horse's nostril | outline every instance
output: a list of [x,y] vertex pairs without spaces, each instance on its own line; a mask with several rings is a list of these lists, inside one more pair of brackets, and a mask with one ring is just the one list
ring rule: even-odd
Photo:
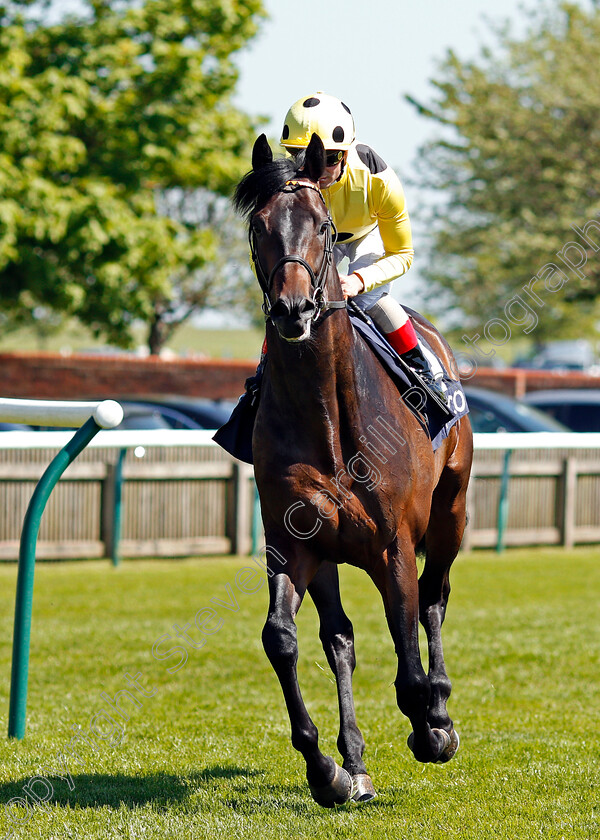
[[299,320],[304,322],[310,318],[314,313],[316,307],[313,301],[309,298],[303,298],[299,300],[292,300],[281,297],[273,305],[271,309],[271,315],[272,319],[290,319]]
[[289,341],[303,341],[310,333],[310,323],[316,307],[310,299],[305,297],[288,298],[281,296],[273,305],[270,311],[270,316],[281,337]]
[[280,297],[272,307],[270,312],[272,319],[283,318],[288,317],[291,313],[291,308],[287,300]]
[[299,314],[306,316],[312,315],[315,309],[315,305],[313,301],[306,297],[300,304],[298,308]]

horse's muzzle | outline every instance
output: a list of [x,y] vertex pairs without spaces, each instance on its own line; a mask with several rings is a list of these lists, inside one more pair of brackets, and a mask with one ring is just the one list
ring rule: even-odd
[[298,342],[306,340],[310,335],[310,325],[316,314],[316,304],[308,298],[292,299],[281,296],[272,307],[269,314],[281,337],[288,342]]

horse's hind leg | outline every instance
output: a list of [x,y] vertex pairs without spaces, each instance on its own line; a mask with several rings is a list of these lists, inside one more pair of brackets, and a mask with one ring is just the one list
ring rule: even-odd
[[[352,780],[347,771],[337,765],[333,758],[323,755],[318,746],[318,730],[309,715],[303,700],[298,683],[297,668],[298,651],[295,618],[309,582],[318,568],[318,563],[305,557],[286,560],[285,570],[267,553],[269,578],[269,610],[262,636],[265,651],[280,681],[290,719],[292,744],[305,758],[307,769],[307,778],[313,798],[322,806],[329,807],[347,802],[352,794]],[[285,548],[280,557],[288,553]]]
[[315,604],[320,620],[320,636],[327,659],[336,679],[340,719],[340,729],[337,743],[339,751],[344,758],[343,767],[353,778],[353,797],[355,801],[365,802],[377,796],[362,758],[365,743],[356,721],[352,685],[352,677],[356,662],[355,658],[353,628],[350,620],[344,612],[340,598],[338,568],[335,564],[325,561],[321,565],[317,573],[307,588]]
[[428,714],[430,726],[445,730],[450,735],[450,744],[438,760],[449,761],[458,749],[459,739],[447,710],[447,704],[451,691],[451,683],[446,671],[442,645],[441,630],[445,616],[450,590],[449,574],[451,566],[459,550],[466,522],[466,487],[468,479],[468,470],[457,468],[457,462],[455,458],[445,468],[433,495],[430,520],[426,536],[426,560],[424,569],[419,581],[419,600],[420,620],[426,632],[428,645],[430,696]]

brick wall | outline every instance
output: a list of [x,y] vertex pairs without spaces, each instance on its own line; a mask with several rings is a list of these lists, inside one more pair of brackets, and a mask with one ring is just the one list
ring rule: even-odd
[[[126,355],[97,356],[74,354],[66,356],[54,353],[0,353],[0,395],[7,397],[47,399],[87,399],[176,396],[204,397],[216,399],[236,399],[242,391],[245,379],[254,373],[256,366],[254,361],[232,360],[163,360],[155,357],[140,359]],[[500,370],[480,368],[465,384],[488,388],[519,397],[528,391],[552,388],[600,388],[600,377],[579,373],[558,373],[516,369]]]
[[563,372],[516,369],[497,370],[490,368],[479,368],[475,374],[468,380],[463,380],[466,384],[501,392],[520,399],[526,392],[562,388],[575,389],[600,388],[600,377],[580,372]]
[[236,399],[242,391],[245,379],[256,371],[256,362],[229,360],[163,360],[155,357],[140,359],[125,355],[95,356],[74,354],[66,356],[53,353],[0,353],[0,395],[7,397],[45,399],[93,399],[138,397],[147,398],[171,395],[176,396],[207,397],[215,399]]

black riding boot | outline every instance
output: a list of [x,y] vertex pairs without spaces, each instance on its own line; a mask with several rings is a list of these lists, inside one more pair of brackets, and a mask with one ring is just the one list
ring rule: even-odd
[[429,362],[418,344],[414,348],[402,354],[401,357],[406,363],[433,392],[440,399],[444,406],[448,406],[448,402],[446,393],[442,388],[440,382],[434,378],[432,370]]

